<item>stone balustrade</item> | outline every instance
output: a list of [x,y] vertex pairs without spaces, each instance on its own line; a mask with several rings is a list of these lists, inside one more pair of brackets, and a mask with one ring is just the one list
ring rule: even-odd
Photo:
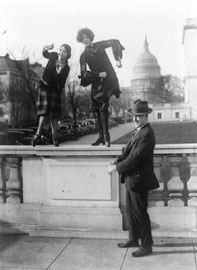
[[[125,186],[119,184],[119,177],[117,173],[107,174],[108,162],[121,153],[122,145],[113,145],[109,149],[103,146],[95,147],[74,145],[76,146],[61,146],[56,148],[52,146],[38,146],[34,148],[30,146],[0,146],[0,155],[1,170],[0,179],[0,232],[27,232],[33,235],[103,237],[121,238],[126,237],[127,222],[125,215]],[[197,196],[197,144],[185,144],[183,145],[157,145],[154,154],[154,169],[160,183],[160,187],[149,194],[149,210],[154,236],[177,236],[192,237],[197,236],[197,220],[196,216]]]

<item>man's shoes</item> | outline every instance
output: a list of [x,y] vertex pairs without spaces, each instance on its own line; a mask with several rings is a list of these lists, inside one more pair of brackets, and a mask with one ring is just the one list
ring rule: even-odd
[[145,248],[141,247],[134,252],[132,254],[133,257],[140,257],[148,255],[152,253],[153,251],[152,252],[152,247],[147,247]]
[[105,142],[104,139],[100,138],[98,138],[93,144],[92,142],[92,146],[96,146],[100,144],[103,144],[104,146]]
[[135,247],[139,247],[139,245],[138,241],[128,241],[123,243],[119,243],[116,245],[120,248],[124,248]]

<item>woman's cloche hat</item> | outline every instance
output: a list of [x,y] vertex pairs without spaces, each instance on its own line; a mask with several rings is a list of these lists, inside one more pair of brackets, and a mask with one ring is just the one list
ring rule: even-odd
[[133,107],[128,110],[128,112],[134,115],[142,115],[149,114],[153,111],[152,110],[149,106],[148,108],[148,103],[147,101],[137,100],[136,100],[133,105]]

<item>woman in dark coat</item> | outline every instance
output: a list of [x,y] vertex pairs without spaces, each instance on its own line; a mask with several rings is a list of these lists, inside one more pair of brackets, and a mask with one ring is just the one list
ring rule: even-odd
[[[119,41],[114,39],[103,41],[93,43],[94,35],[92,31],[88,28],[84,28],[79,30],[77,36],[77,41],[82,43],[85,45],[85,49],[80,58],[81,74],[81,85],[86,86],[92,84],[91,90],[92,108],[96,114],[98,123],[98,128],[99,136],[96,142],[92,143],[93,146],[101,144],[105,144],[108,148],[110,145],[110,135],[108,129],[108,114],[109,98],[114,94],[118,99],[120,94],[119,83],[115,72],[105,50],[106,48],[111,47],[113,52],[114,57],[117,62],[117,66],[121,68],[122,51],[124,48]],[[87,71],[87,64],[90,70],[91,71]]]
[[59,145],[57,137],[58,120],[61,114],[61,97],[64,86],[69,73],[70,68],[67,61],[71,55],[71,48],[68,44],[64,44],[60,46],[59,53],[55,52],[48,53],[49,50],[53,49],[53,45],[43,47],[43,56],[49,59],[47,64],[43,75],[40,81],[40,86],[38,99],[37,106],[37,114],[39,118],[39,122],[38,126],[37,131],[32,140],[32,145],[34,146],[40,141],[44,122],[45,118],[49,117],[51,124],[53,144],[57,147]]

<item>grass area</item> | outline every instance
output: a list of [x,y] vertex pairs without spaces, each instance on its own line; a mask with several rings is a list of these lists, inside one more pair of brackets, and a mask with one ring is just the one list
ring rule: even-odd
[[[197,143],[197,122],[193,121],[189,122],[152,122],[151,125],[155,133],[156,141],[157,144],[171,144],[192,143]],[[130,140],[132,131],[123,136],[113,142],[113,144],[126,144],[128,140]]]

